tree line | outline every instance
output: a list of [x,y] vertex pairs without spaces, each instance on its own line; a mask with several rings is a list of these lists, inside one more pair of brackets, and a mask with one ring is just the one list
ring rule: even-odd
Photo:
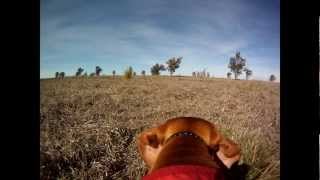
[[[228,66],[231,72],[227,72],[227,78],[231,80],[231,76],[233,73],[235,81],[236,80],[238,80],[239,75],[241,75],[244,71],[246,76],[246,80],[247,80],[253,75],[253,71],[247,67],[246,66],[246,59],[242,57],[241,58],[240,52],[236,52],[235,56],[230,58]],[[165,62],[165,64],[166,65],[157,63],[150,68],[150,71],[151,75],[160,75],[160,72],[168,70],[170,74],[171,77],[179,67],[182,62],[183,57],[173,57],[171,58]],[[130,65],[130,67],[126,69],[124,73],[124,78],[129,79],[135,76],[136,76],[136,72],[134,72],[132,67]],[[192,72],[192,76],[195,77],[210,77],[210,73],[203,70],[204,71],[196,72]],[[87,77],[88,75],[86,71],[83,75],[84,69],[80,67],[81,68],[78,68],[75,74],[76,77]],[[96,66],[95,71],[95,72],[90,73],[90,77],[96,76],[100,76],[102,69],[100,66]],[[55,78],[58,79],[62,79],[66,76],[64,72],[56,72],[55,74]],[[274,81],[276,80],[276,76],[272,74],[269,78],[269,81]],[[142,70],[140,75],[145,76],[146,75],[146,71]],[[112,73],[113,77],[115,77],[117,71],[113,70]]]

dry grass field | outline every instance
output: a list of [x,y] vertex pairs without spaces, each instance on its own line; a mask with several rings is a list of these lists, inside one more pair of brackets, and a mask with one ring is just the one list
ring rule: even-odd
[[130,80],[126,80],[121,77],[66,78],[62,80],[49,79],[40,81],[40,173],[41,179],[140,179],[146,169],[137,152],[135,136],[143,130],[171,118],[179,116],[190,116],[199,117],[215,123],[222,133],[241,145],[243,156],[240,163],[247,163],[251,167],[246,179],[256,179],[263,180],[280,179],[280,138],[280,88],[279,83],[274,83],[259,81],[230,80],[214,78],[206,79],[200,79],[189,77],[136,77]]

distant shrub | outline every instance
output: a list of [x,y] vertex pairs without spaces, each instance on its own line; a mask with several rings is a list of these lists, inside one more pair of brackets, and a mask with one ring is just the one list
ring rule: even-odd
[[127,79],[131,79],[134,75],[133,68],[130,66],[129,68],[125,70],[124,74],[124,78]]
[[65,75],[65,72],[60,72],[59,75],[59,79],[64,79]]
[[78,69],[75,75],[76,75],[76,77],[82,76],[81,75],[84,70],[84,69],[80,67],[79,69],[78,67]]
[[272,82],[276,80],[276,76],[272,74],[271,76],[270,74],[269,81],[271,81]]
[[251,72],[253,71],[247,68],[244,69],[246,76],[246,80],[248,80],[250,76],[252,76],[253,73]]
[[141,73],[143,77],[144,76],[145,76],[146,71],[144,70],[143,69]]
[[233,73],[229,72],[227,74],[227,78],[230,79],[232,74]]
[[90,77],[93,77],[97,74],[93,72],[94,73],[90,73]]
[[98,66],[96,66],[96,68],[95,72],[96,76],[100,76],[101,71],[102,73],[102,68]]
[[115,77],[116,71],[114,70],[112,71],[113,77]]
[[153,66],[152,66],[151,70],[151,74],[154,75],[160,75],[160,71],[164,71],[165,69],[164,65],[161,64],[160,66],[158,63],[156,64]]
[[55,74],[55,78],[58,79],[59,77],[59,72],[56,72]]
[[195,77],[196,77],[196,72],[192,72],[192,76]]

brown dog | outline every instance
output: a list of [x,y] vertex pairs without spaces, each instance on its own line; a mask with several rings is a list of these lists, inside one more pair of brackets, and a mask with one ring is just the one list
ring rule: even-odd
[[[168,120],[163,124],[157,127],[146,130],[139,135],[137,141],[139,153],[149,169],[148,174],[149,174],[161,168],[176,165],[192,165],[203,166],[215,169],[219,169],[220,168],[216,158],[219,158],[227,168],[230,168],[232,164],[240,159],[240,149],[238,145],[231,140],[221,135],[217,130],[214,125],[209,122],[199,118],[187,117],[181,117]],[[209,152],[216,150],[215,155]]]

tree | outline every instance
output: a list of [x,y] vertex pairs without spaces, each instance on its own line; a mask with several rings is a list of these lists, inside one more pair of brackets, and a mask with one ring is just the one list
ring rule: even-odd
[[144,70],[143,69],[141,73],[144,77],[145,75],[146,71]]
[[101,68],[98,66],[96,66],[96,68],[95,72],[96,76],[100,76],[101,71],[102,73],[102,68]]
[[207,73],[207,77],[209,78],[210,77],[210,73],[208,71]]
[[65,75],[65,72],[60,72],[59,77],[60,79],[64,79]]
[[164,71],[165,69],[164,65],[161,64],[160,66],[158,63],[156,64],[153,66],[152,66],[151,70],[151,74],[154,75],[160,75],[160,71]]
[[276,80],[276,76],[272,74],[272,76],[271,74],[269,80],[272,82]]
[[176,58],[174,57],[170,59],[165,63],[169,66],[167,68],[170,73],[170,76],[172,76],[172,75],[175,71],[178,67],[179,69],[179,67],[181,63],[182,57]]
[[246,74],[246,80],[250,79],[249,78],[252,74],[252,70],[251,70],[247,68],[244,69],[244,70]]
[[232,74],[233,73],[229,72],[227,74],[227,78],[230,79]]
[[59,77],[59,72],[56,72],[55,74],[55,78],[58,79]]
[[192,72],[192,76],[195,77],[196,76],[196,72]]
[[79,67],[76,73],[76,77],[81,76],[81,75],[84,70],[84,69],[80,67],[80,69]]
[[236,80],[238,77],[238,75],[242,74],[242,71],[244,67],[246,64],[246,60],[240,56],[240,52],[237,52],[235,57],[231,57],[230,60],[228,67],[229,68],[230,68],[231,72],[233,72]]
[[133,76],[136,76],[136,72],[133,72]]
[[115,77],[116,71],[114,70],[112,71],[113,77]]

